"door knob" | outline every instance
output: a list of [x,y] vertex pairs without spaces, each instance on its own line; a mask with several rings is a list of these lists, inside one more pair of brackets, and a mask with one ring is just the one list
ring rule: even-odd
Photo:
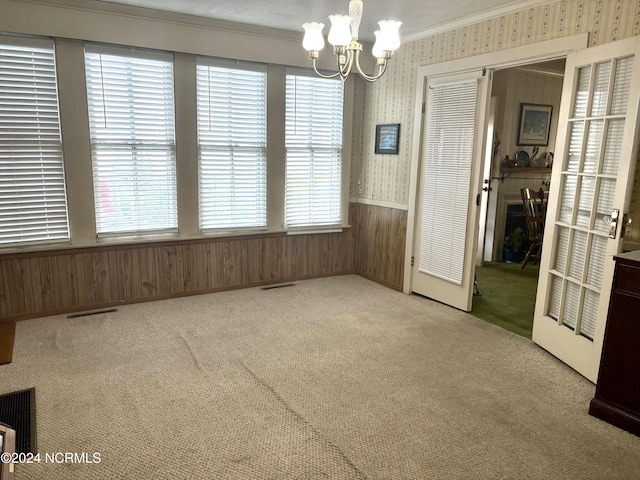
[[627,214],[624,214],[622,223],[621,238],[624,238],[626,233],[626,229],[632,225],[633,219],[629,218]]
[[611,218],[609,226],[609,238],[613,239],[616,238],[617,228],[620,211],[616,209],[612,211]]

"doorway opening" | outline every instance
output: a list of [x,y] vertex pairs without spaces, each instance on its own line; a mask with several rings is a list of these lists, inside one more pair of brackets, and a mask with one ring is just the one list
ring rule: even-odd
[[[539,268],[539,261],[523,262],[532,240],[527,225],[521,190],[527,188],[534,192],[542,190],[544,197],[548,196],[564,74],[565,58],[497,70],[494,73],[491,95],[493,108],[489,128],[493,138],[492,149],[487,149],[483,195],[476,261],[476,275],[472,311],[472,315],[531,339]],[[550,113],[546,126],[546,139],[528,139],[523,133],[522,113],[524,107]]]

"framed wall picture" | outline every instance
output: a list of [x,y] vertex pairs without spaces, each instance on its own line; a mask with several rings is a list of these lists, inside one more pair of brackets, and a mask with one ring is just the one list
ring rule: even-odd
[[375,148],[375,154],[389,154],[398,155],[398,150],[399,142],[400,124],[386,124],[382,125],[376,125]]
[[549,135],[551,123],[552,105],[544,105],[521,103],[520,108],[520,116],[517,145],[522,146],[547,146],[549,142]]

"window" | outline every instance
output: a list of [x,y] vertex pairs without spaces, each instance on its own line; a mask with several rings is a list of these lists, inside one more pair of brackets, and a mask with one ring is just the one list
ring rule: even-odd
[[53,40],[6,37],[0,38],[0,244],[21,244],[43,242],[68,241],[69,236],[56,80]]
[[177,233],[177,212],[173,64],[171,54],[92,45],[85,48],[85,62],[92,157],[97,232],[99,236],[165,233]]
[[266,228],[267,194],[266,123],[266,69],[258,67],[247,69],[237,67],[229,68],[223,63],[215,63],[199,58],[197,68],[197,118],[199,157],[199,186],[200,226],[201,230],[221,228],[231,229],[246,228]]
[[285,128],[286,162],[286,224],[289,229],[299,227],[340,225],[342,221],[341,210],[343,103],[343,85],[341,80],[326,79],[288,72],[286,76],[286,124]]

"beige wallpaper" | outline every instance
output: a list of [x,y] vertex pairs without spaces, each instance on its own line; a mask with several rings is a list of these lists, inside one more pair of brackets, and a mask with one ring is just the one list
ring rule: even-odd
[[[588,32],[590,45],[594,46],[640,34],[640,0],[558,0],[544,5],[513,13],[419,40],[403,45],[393,58],[386,74],[375,83],[366,85],[364,119],[354,130],[354,135],[365,140],[361,152],[359,147],[353,151],[351,196],[391,204],[408,205],[409,179],[417,67],[568,36]],[[374,155],[373,150],[375,125],[383,123],[401,123],[401,137],[399,155]]]

